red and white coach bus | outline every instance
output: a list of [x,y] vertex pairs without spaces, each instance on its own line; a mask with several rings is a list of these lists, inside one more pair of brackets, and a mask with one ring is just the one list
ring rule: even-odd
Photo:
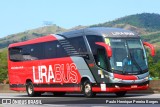
[[116,28],[94,27],[96,28],[88,28],[67,32],[60,34],[53,34],[35,39],[17,43],[10,44],[8,48],[9,53],[8,58],[8,69],[10,89],[18,91],[27,91],[28,96],[33,96],[40,95],[44,92],[52,92],[56,95],[63,95],[67,92],[83,92],[86,97],[91,97],[100,92],[110,92],[114,93],[118,96],[124,96],[127,91],[134,90],[146,90],[149,86],[149,73],[147,59],[145,50],[144,45],[148,46],[151,51],[151,55],[154,56],[155,52],[154,47],[150,44],[146,42],[142,42],[140,36],[128,30]]

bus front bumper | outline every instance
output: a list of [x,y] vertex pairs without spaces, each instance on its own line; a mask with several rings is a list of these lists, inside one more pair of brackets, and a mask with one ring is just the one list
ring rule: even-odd
[[95,92],[112,92],[110,93],[114,92],[125,91],[140,90],[147,90],[149,87],[149,81],[144,82],[146,83],[136,84],[117,84],[119,83],[115,84],[117,83],[107,84],[93,84],[92,87],[92,91]]

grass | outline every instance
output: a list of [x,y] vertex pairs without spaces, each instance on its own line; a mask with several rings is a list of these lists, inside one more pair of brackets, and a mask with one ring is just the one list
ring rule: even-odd
[[160,80],[160,78],[158,77],[152,77],[152,80]]

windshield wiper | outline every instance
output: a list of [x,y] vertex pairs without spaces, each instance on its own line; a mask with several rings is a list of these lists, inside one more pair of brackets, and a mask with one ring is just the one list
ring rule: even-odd
[[131,61],[132,59],[135,64],[137,68],[138,66],[138,68],[140,71],[141,74],[143,71],[142,69],[135,59],[132,55],[130,51],[128,50],[130,55]]

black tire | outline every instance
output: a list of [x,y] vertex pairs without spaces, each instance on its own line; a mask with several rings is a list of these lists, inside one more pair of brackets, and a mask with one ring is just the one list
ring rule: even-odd
[[35,92],[34,89],[33,83],[30,81],[31,82],[27,82],[26,86],[26,90],[29,97],[40,96],[42,94],[39,92]]
[[53,92],[54,96],[60,96],[58,97],[63,96],[67,93],[65,92]]
[[89,80],[86,80],[83,85],[83,92],[85,96],[86,97],[90,98],[95,96],[96,94],[97,93],[93,93],[92,90],[92,86]]
[[128,92],[124,91],[119,91],[121,92],[115,92],[115,93],[117,97],[121,97],[126,96],[124,95]]

